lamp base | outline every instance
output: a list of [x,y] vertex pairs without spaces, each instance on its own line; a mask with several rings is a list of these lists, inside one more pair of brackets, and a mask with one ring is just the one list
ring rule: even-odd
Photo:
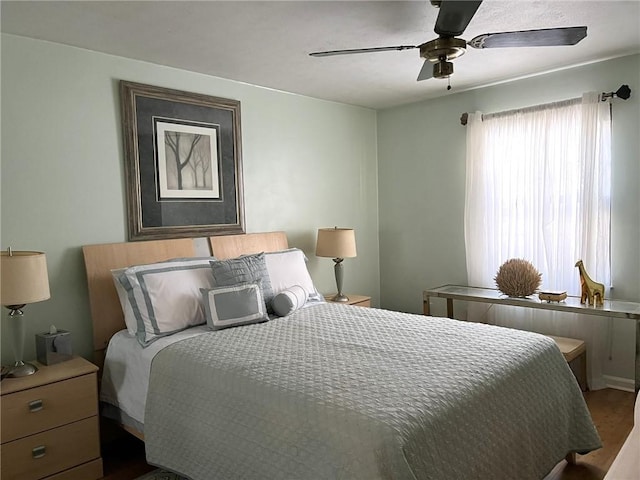
[[38,369],[37,367],[31,364],[22,362],[17,362],[14,366],[10,368],[10,370],[7,376],[13,378],[22,377],[34,374]]
[[349,300],[349,299],[346,295],[339,293],[337,294],[331,298],[331,301],[336,302],[348,302]]

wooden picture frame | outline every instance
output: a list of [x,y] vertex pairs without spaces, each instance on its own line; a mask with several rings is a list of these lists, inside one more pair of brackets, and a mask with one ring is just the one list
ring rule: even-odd
[[219,235],[244,233],[244,211],[241,148],[240,107],[239,101],[130,82],[122,80],[120,84],[126,177],[128,228],[129,240],[140,240]]

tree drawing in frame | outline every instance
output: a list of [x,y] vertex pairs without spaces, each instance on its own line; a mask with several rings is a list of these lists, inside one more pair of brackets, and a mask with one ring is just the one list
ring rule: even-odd
[[219,176],[219,163],[217,133],[217,126],[197,123],[154,118],[157,155],[158,189],[158,199],[206,199],[217,200],[221,199]]
[[129,240],[143,240],[235,234],[244,234],[244,203],[242,165],[241,116],[241,103],[237,100],[120,80],[120,87],[123,130]]

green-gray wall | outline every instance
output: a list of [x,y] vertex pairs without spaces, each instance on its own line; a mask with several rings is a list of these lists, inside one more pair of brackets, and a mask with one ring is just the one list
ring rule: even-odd
[[[120,108],[117,86],[120,79],[241,100],[244,179],[247,232],[285,230],[291,243],[307,252],[311,274],[320,290],[328,292],[335,288],[332,261],[314,257],[316,228],[326,226],[350,226],[356,229],[359,257],[346,260],[345,290],[374,296],[374,306],[421,313],[422,289],[443,283],[466,283],[463,228],[465,129],[459,122],[460,113],[477,110],[491,112],[575,97],[588,90],[611,91],[626,82],[633,91],[631,100],[613,102],[613,189],[612,244],[614,296],[640,302],[640,120],[638,93],[640,86],[640,56],[636,55],[491,87],[447,95],[441,98],[377,112],[270,90],[218,78],[11,35],[1,35],[1,246],[47,252],[52,298],[24,309],[29,318],[26,358],[34,357],[33,334],[47,329],[50,322],[73,332],[76,353],[91,356],[91,326],[81,246],[85,244],[126,241],[126,216]],[[614,355],[606,373],[632,379],[632,324],[614,321]],[[12,357],[2,316],[2,360],[6,365]],[[442,303],[434,305],[435,314],[445,314]]]
[[[231,81],[71,47],[9,35],[1,35],[1,246],[21,250],[30,249],[46,251],[52,299],[25,307],[28,322],[25,358],[35,358],[34,334],[48,329],[49,324],[72,331],[75,353],[92,358],[92,330],[81,246],[86,244],[120,242],[127,240],[122,136],[118,84],[120,79],[240,100],[241,110],[246,228],[247,232],[285,230],[291,245],[303,248],[309,259],[309,269],[318,288],[324,292],[336,291],[332,260],[314,257],[315,238],[318,227],[342,226],[356,229],[358,257],[345,260],[345,291],[372,295],[374,304],[379,305],[376,111],[294,95]],[[6,330],[6,313],[2,314],[2,362],[7,365],[13,358]]]
[[[622,84],[629,84],[633,96],[627,101],[616,99],[613,104],[612,211],[612,294],[615,298],[640,302],[640,55],[633,55],[495,86],[448,95],[437,99],[378,112],[378,151],[381,305],[386,308],[415,312],[422,312],[422,289],[445,284],[467,284],[463,228],[466,130],[459,122],[462,112],[482,111],[488,113],[578,97],[588,91],[613,92]],[[605,371],[610,377],[633,378],[634,322],[621,320],[613,323],[613,355]],[[433,301],[434,314],[445,315],[444,302]],[[455,74],[451,81],[455,93]],[[465,310],[457,313],[464,318]]]

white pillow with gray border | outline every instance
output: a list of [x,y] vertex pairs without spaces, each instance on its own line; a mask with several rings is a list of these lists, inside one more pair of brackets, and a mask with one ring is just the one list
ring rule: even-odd
[[307,292],[307,302],[323,303],[325,298],[317,291],[308,271],[306,263],[307,259],[303,251],[297,248],[291,248],[286,250],[271,252],[265,252],[264,258],[269,276],[273,293],[275,295],[294,286],[300,286]]
[[[134,331],[138,341],[144,348],[160,337],[167,336],[190,327],[206,323],[200,288],[213,288],[214,282],[210,266],[211,257],[206,258],[179,259],[128,268],[114,277],[123,287],[135,321]],[[125,305],[123,309],[128,329],[130,328],[131,315],[128,310],[129,306]]]

